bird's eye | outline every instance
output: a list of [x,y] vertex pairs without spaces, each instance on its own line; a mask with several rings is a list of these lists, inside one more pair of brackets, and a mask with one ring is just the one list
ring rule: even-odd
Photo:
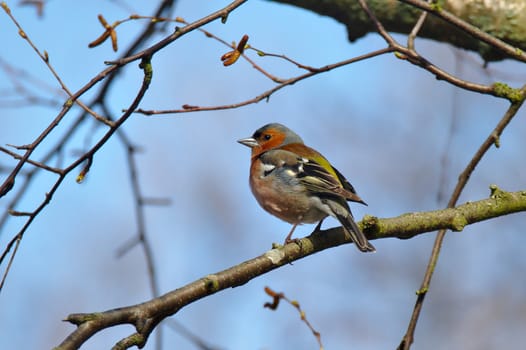
[[271,135],[269,134],[265,134],[264,136],[264,140],[268,141],[269,140],[271,139]]

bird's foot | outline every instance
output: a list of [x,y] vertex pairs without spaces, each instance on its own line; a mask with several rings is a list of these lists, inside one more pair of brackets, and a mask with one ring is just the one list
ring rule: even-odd
[[284,242],[283,245],[286,245],[290,243],[295,243],[299,245],[300,243],[300,239],[298,238],[293,238],[287,237]]

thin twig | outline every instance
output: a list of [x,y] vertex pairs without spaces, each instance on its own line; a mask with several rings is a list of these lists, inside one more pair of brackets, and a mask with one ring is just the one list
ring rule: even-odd
[[438,6],[423,0],[400,0],[400,1],[421,9],[435,16],[440,18],[462,30],[464,32],[481,41],[490,45],[491,46],[500,50],[504,53],[514,58],[523,62],[526,62],[526,53],[516,47],[512,46],[472,25]]
[[[459,198],[471,175],[484,156],[491,146],[498,144],[499,138],[503,131],[515,116],[524,102],[524,97],[520,102],[512,103],[495,128],[481,145],[459,177],[457,184],[446,207],[451,208],[455,206]],[[417,293],[417,298],[408,328],[398,349],[403,350],[408,350],[413,342],[415,330],[425,297],[429,288],[431,280],[437,264],[446,230],[442,229],[438,233],[436,238],[421,286]],[[522,88],[523,96],[526,96],[526,84]]]
[[246,49],[256,51],[256,53],[260,56],[265,57],[263,56],[274,57],[279,58],[287,61],[292,64],[301,69],[304,69],[312,72],[318,70],[318,68],[317,68],[302,64],[294,60],[283,54],[277,54],[266,52],[264,51],[251,46],[250,46]]
[[503,98],[509,98],[506,96],[502,96],[501,92],[493,86],[479,84],[466,81],[446,72],[444,70],[433,64],[414,50],[405,47],[397,42],[387,31],[371,10],[365,0],[358,0],[360,4],[375,26],[378,32],[384,39],[392,50],[396,52],[398,58],[407,60],[411,63],[425,69],[436,76],[440,80],[444,80],[460,88],[471,91]]
[[[510,94],[505,94],[494,85],[486,85],[470,82],[459,78],[445,71],[432,63],[419,54],[413,49],[404,46],[398,43],[385,29],[368,6],[365,0],[358,0],[375,25],[379,34],[385,39],[388,45],[386,49],[377,50],[368,54],[319,68],[315,68],[302,65],[283,56],[264,53],[266,55],[271,55],[286,59],[302,68],[309,70],[309,73],[285,80],[264,74],[276,81],[281,81],[279,85],[251,99],[236,103],[213,106],[201,106],[190,104],[186,104],[180,109],[156,110],[139,109],[134,112],[149,115],[157,115],[231,109],[237,108],[251,104],[257,103],[264,99],[268,99],[273,93],[288,85],[291,85],[299,81],[310,77],[317,74],[367,58],[390,52],[396,52],[398,58],[406,60],[413,64],[417,65],[433,74],[440,80],[445,80],[453,85],[466,90],[494,96],[502,98],[510,99]],[[226,45],[228,45],[225,41],[214,36],[213,34],[203,31],[207,35],[215,38]],[[510,91],[516,91],[516,89],[509,88]],[[253,49],[259,52],[263,52],[258,49]]]
[[390,48],[384,48],[359,56],[322,67],[304,74],[286,80],[280,84],[251,99],[236,103],[224,105],[205,107],[184,105],[182,109],[160,110],[149,110],[139,109],[134,112],[149,115],[156,115],[205,111],[231,109],[237,108],[251,104],[257,103],[263,100],[270,98],[271,95],[285,87],[290,86],[300,81],[311,77],[317,74],[330,71],[331,70],[348,65],[355,62],[382,55],[394,51]]
[[[407,47],[411,50],[415,50],[414,41],[422,27],[424,23],[428,13],[427,11],[423,11],[419,17],[415,25],[412,29],[408,36],[407,45]],[[430,3],[435,1],[433,0],[428,0]]]
[[0,67],[5,73],[12,85],[12,89],[1,89],[0,94],[1,98],[0,103],[1,107],[9,107],[13,108],[18,107],[25,107],[37,105],[50,106],[55,107],[60,106],[60,101],[58,97],[54,98],[50,98],[40,97],[25,85],[29,85],[33,88],[49,94],[52,90],[54,95],[62,97],[64,96],[63,90],[57,89],[38,78],[32,75],[26,70],[15,67],[0,57]]
[[[57,174],[61,175],[63,173],[62,169],[57,168],[53,167],[47,165],[42,162],[34,161],[28,158],[27,163],[28,163],[35,166],[36,167]],[[19,160],[22,159],[22,156],[8,149],[1,146],[0,147],[0,151],[5,153],[11,156],[15,159]]]
[[221,350],[221,347],[211,345],[198,335],[189,330],[183,323],[179,322],[174,319],[166,319],[163,323],[191,342],[197,349],[202,350]]
[[[253,60],[246,55],[247,54],[242,53],[241,55],[245,60],[251,64],[253,68],[257,70],[265,76],[271,80],[276,83],[284,83],[285,79],[277,77],[271,74],[265,70],[260,66]],[[233,45],[227,42],[221,38],[210,32],[201,28],[197,29],[202,32],[206,37],[211,38],[217,41],[230,48],[233,48]],[[178,17],[177,22],[185,24],[189,24],[182,18]],[[249,45],[246,49],[252,49]],[[285,58],[291,62],[292,60]]]
[[283,292],[277,293],[270,288],[265,286],[265,292],[274,299],[272,303],[265,303],[264,307],[272,310],[276,310],[281,300],[285,300],[285,301],[296,309],[300,315],[301,320],[305,323],[312,333],[316,339],[318,343],[320,350],[324,350],[323,344],[321,340],[321,336],[320,332],[315,329],[307,318],[305,311],[301,309],[299,302],[294,300],[290,300]]
[[[151,300],[134,305],[114,309],[102,312],[71,314],[64,320],[77,326],[55,350],[77,349],[86,341],[102,330],[119,325],[134,325],[136,332],[124,338],[121,344],[132,345],[130,342],[135,339],[134,345],[143,346],[151,332],[163,319],[176,313],[186,306],[201,299],[229,288],[240,286],[257,277],[298,260],[331,247],[352,243],[350,238],[341,227],[315,232],[314,233],[293,243],[276,247],[255,258],[245,261],[220,272],[210,274],[179,288]],[[458,217],[463,217],[466,224],[478,222],[514,212],[526,211],[526,190],[515,192],[505,192],[494,187],[492,197],[475,202],[469,202],[456,208],[424,213],[405,214],[396,218],[382,219],[367,217],[360,223],[368,239],[395,237],[407,238],[426,232],[434,232],[438,226],[460,229]],[[422,231],[414,227],[421,225]],[[419,220],[416,226],[414,220]]]
[[[46,164],[54,157],[60,158],[63,153],[62,151],[65,145],[65,143],[74,133],[78,127],[84,119],[81,115],[78,119],[76,119],[68,129],[56,143],[56,145],[49,150],[42,158],[41,162],[39,163]],[[8,210],[14,208],[21,199],[29,186],[33,177],[37,172],[39,168],[34,168],[24,174],[24,182],[20,185],[19,183],[18,189],[16,193],[10,202],[7,206]],[[9,216],[8,211],[5,211],[2,215],[0,219],[0,229],[4,227],[6,221]],[[58,161],[56,162],[59,164],[62,162]],[[0,258],[0,265],[2,260]]]
[[[388,33],[372,11],[365,0],[358,1],[375,26],[377,31],[386,41],[389,47],[394,47],[397,52],[401,53],[400,58],[407,59],[412,63],[419,66],[435,74],[439,79],[443,79],[455,85],[464,89],[502,97],[495,84],[491,86],[486,86],[467,82],[443,71],[418,54],[414,49],[411,37],[408,41],[408,47],[404,47],[396,42],[392,36]],[[526,85],[520,90],[515,89],[513,99],[510,94],[506,97],[513,103],[495,129],[481,146],[460,177],[456,187],[451,197],[447,207],[452,208],[456,203],[471,174],[486,152],[498,139],[503,130],[515,115],[522,104],[526,93]],[[442,229],[438,232],[421,287],[417,293],[417,299],[407,331],[398,349],[408,350],[413,342],[415,329],[425,296],[429,288],[430,283],[440,252],[446,230]],[[404,1],[412,4],[418,2],[425,11],[432,12],[436,9],[421,1],[414,1]],[[466,23],[455,19],[455,23],[468,32],[474,28]],[[472,35],[481,39],[488,34],[482,35],[478,29]],[[491,44],[495,41],[486,41]]]
[[[31,154],[59,123],[70,110],[74,102],[78,102],[85,112],[93,116],[97,120],[111,128],[91,149],[68,166],[62,169],[63,173],[47,194],[45,200],[33,211],[23,227],[15,237],[16,244],[10,259],[12,262],[24,233],[35,218],[49,202],[61,183],[64,177],[87,159],[92,159],[94,155],[120,127],[138,105],[146,89],[144,84],[147,79],[148,85],[152,74],[145,74],[145,79],[143,86],[130,106],[130,112],[126,112],[115,122],[94,112],[91,108],[77,100],[101,80],[106,80],[93,102],[88,105],[93,106],[99,104],[103,106],[107,90],[122,66],[137,60],[142,60],[144,65],[154,53],[186,34],[203,25],[219,18],[226,19],[228,14],[246,1],[237,0],[224,7],[220,10],[190,24],[184,28],[180,28],[163,40],[137,54],[133,54],[136,48],[154,32],[154,22],[150,24],[129,49],[123,58],[101,72],[88,83],[74,94],[69,93],[65,85],[61,84],[71,97],[64,104],[63,109],[48,127],[27,147],[26,151],[0,188],[0,197],[9,192],[14,185],[15,178],[20,172],[24,164],[28,163]],[[154,296],[158,294],[157,283],[153,261],[153,254],[142,229],[142,240],[150,273],[150,279]],[[157,11],[158,16],[173,5],[174,0],[164,0]],[[31,177],[26,177],[23,191],[18,193],[15,197],[18,202],[30,182]],[[42,54],[37,49],[36,51],[54,73],[54,68],[49,65],[47,53]],[[5,257],[12,250],[10,245],[3,253],[0,259],[0,265]],[[11,262],[3,276],[3,281],[5,281],[10,269]],[[143,199],[138,197],[137,201],[141,206],[143,212]],[[77,120],[79,124],[84,118],[83,114]],[[57,150],[63,148],[62,144],[56,146]],[[3,9],[10,13],[6,4]],[[158,349],[162,342],[158,341],[157,345]],[[157,333],[158,339],[160,339],[160,330]],[[26,34],[20,31],[26,39]],[[64,141],[70,139],[65,136]],[[156,324],[149,324],[153,328]],[[0,285],[1,290],[4,282]],[[147,66],[151,67],[148,61]]]
[[[93,157],[93,154],[98,151],[115,132],[128,118],[131,114],[131,112],[126,112],[115,122],[115,126],[109,130],[93,148],[80,157],[70,165],[64,169],[50,191],[46,193],[45,200],[32,213],[22,228],[15,237],[17,238],[17,244],[12,257],[15,255],[16,249],[20,243],[24,233],[35,218],[47,205],[67,174],[88,159]],[[143,97],[148,87],[151,80],[151,72],[145,72],[145,78],[142,86],[130,107],[136,108],[140,101]],[[145,70],[151,70],[151,66],[148,59],[144,59],[142,64]],[[5,270],[3,280],[4,282],[9,272],[9,267]],[[4,253],[0,259],[0,265],[5,257]],[[0,291],[2,290],[3,282],[0,285]],[[30,145],[31,149],[35,149],[33,145]],[[4,251],[10,251],[9,247]],[[24,159],[26,163],[28,159]],[[50,125],[46,130],[52,126]]]
[[46,65],[61,87],[66,93],[70,97],[70,101],[75,102],[89,114],[98,120],[102,122],[107,123],[108,121],[103,117],[99,115],[92,110],[79,100],[78,102],[78,98],[73,99],[73,95],[67,87],[55,69],[50,62],[48,53],[45,51],[41,52],[38,48],[33,42],[16,19],[12,14],[11,10],[7,6],[3,1],[1,6],[10,18],[17,28],[21,37],[26,40],[31,47],[34,51],[42,60]]
[[[459,113],[460,109],[460,95],[457,89],[452,89],[451,108],[449,124],[443,150],[440,159],[440,166],[437,193],[437,201],[440,205],[446,199],[446,191],[448,184],[448,180],[450,161],[449,157],[453,140],[457,130],[457,125],[459,121],[460,117]],[[459,50],[454,49],[454,63],[455,61],[454,75],[457,76],[461,75],[461,64],[462,60],[459,54]]]
[[[59,123],[70,109],[73,102],[89,90],[96,84],[108,76],[110,76],[121,67],[137,60],[141,60],[145,57],[149,57],[166,46],[188,33],[206,24],[219,18],[226,18],[229,13],[247,1],[248,0],[236,0],[223,8],[192,23],[182,28],[178,28],[175,32],[153,45],[139,52],[108,63],[110,66],[101,72],[75,93],[71,95],[69,99],[64,105],[63,109],[42,133],[35,139],[22,158],[17,164],[1,186],[0,187],[0,197],[8,193],[14,184],[14,179],[34,150]],[[109,86],[107,83],[99,92],[98,97],[104,96]],[[3,8],[10,14],[10,9]],[[37,51],[42,58],[40,51]]]

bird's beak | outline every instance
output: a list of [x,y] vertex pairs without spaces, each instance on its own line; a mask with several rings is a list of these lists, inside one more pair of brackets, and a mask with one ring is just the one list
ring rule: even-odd
[[252,137],[247,137],[249,138],[245,138],[238,140],[237,141],[237,142],[248,147],[252,148],[258,146],[258,142]]

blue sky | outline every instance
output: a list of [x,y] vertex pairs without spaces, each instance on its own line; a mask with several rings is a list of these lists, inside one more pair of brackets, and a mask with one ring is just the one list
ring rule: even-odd
[[[318,149],[349,179],[369,206],[351,206],[358,220],[366,214],[387,217],[445,207],[445,201],[437,201],[441,164],[454,114],[455,126],[447,156],[446,197],[452,190],[458,175],[504,113],[508,103],[488,96],[462,91],[389,54],[328,72],[279,91],[268,101],[233,110],[146,117],[136,114],[122,126],[127,136],[144,151],[137,155],[141,189],[146,197],[170,198],[171,206],[146,208],[147,233],[152,245],[162,293],[259,255],[284,238],[291,226],[265,213],[253,199],[248,186],[249,150],[235,142],[268,122],[278,121],[294,129],[309,145]],[[50,348],[59,344],[74,327],[61,321],[68,313],[100,311],[151,299],[143,252],[138,246],[119,259],[115,252],[137,232],[125,151],[116,137],[99,151],[84,184],[75,183],[76,171],[68,176],[50,204],[33,223],[24,238],[0,298],[0,348]],[[183,308],[174,318],[208,342],[224,349],[317,349],[317,343],[294,309],[283,304],[275,313],[261,307],[269,299],[262,290],[266,285],[299,301],[313,326],[320,332],[326,349],[383,349],[396,347],[405,331],[435,235],[425,234],[410,240],[376,240],[377,254],[360,254],[353,246],[343,246],[325,251],[258,278],[241,287],[225,291]],[[448,234],[416,334],[415,349],[490,349],[524,343],[524,267],[524,213],[469,226],[462,232]],[[146,109],[173,109],[185,104],[201,106],[241,102],[275,86],[243,60],[225,69],[219,59],[228,49],[195,31],[153,56],[154,80],[140,106]],[[303,10],[266,1],[252,1],[230,14],[227,23],[214,22],[204,28],[229,42],[249,34],[252,47],[288,56],[310,66],[323,66],[386,46],[375,33],[349,44],[343,25]],[[39,19],[33,9],[7,2],[34,44],[48,52],[52,64],[71,91],[77,90],[105,67],[103,62],[118,57],[109,42],[89,50],[87,45],[102,32],[96,16],[101,12],[110,23],[134,13],[149,15],[154,11],[152,5],[97,1],[85,3],[50,1]],[[522,110],[503,134],[500,149],[492,148],[474,173],[459,202],[487,198],[490,183],[511,191],[524,190],[525,115]],[[513,86],[520,86],[526,75],[524,65],[507,61],[490,65],[485,71],[478,56],[424,40],[417,40],[417,47],[433,63],[466,79],[485,84],[502,80],[501,71],[517,80],[505,80]],[[56,115],[61,107],[28,106],[13,108],[3,106],[0,144],[25,144],[31,142]],[[45,97],[59,87],[43,63],[35,55],[4,13],[0,17],[4,41],[1,59],[42,79],[51,87],[44,92]],[[115,115],[128,106],[140,86],[141,72],[134,62],[125,69],[109,93],[109,107]],[[103,130],[90,120],[83,125],[64,153],[65,163],[100,138]],[[225,5],[227,1],[178,1],[175,14],[191,22]],[[55,178],[41,173],[16,209],[29,211],[41,202]],[[303,72],[273,57],[260,58],[252,52],[251,57],[276,76],[291,77]],[[108,348],[133,329],[121,327],[96,335],[82,349]],[[117,28],[122,51],[141,29],[144,22],[129,22]],[[38,160],[74,120],[79,111],[74,109],[35,155]],[[167,328],[164,333],[165,348],[196,349],[187,339]],[[24,219],[12,217],[0,231],[1,247],[20,229]],[[307,225],[297,228],[295,236],[308,235],[314,227]],[[0,92],[13,88],[3,71]],[[1,153],[0,166],[12,166],[14,161]],[[12,193],[0,200],[1,211],[13,197]],[[336,226],[336,221],[326,220],[325,227]],[[154,349],[153,337],[145,348]],[[91,92],[82,101],[90,101]]]

